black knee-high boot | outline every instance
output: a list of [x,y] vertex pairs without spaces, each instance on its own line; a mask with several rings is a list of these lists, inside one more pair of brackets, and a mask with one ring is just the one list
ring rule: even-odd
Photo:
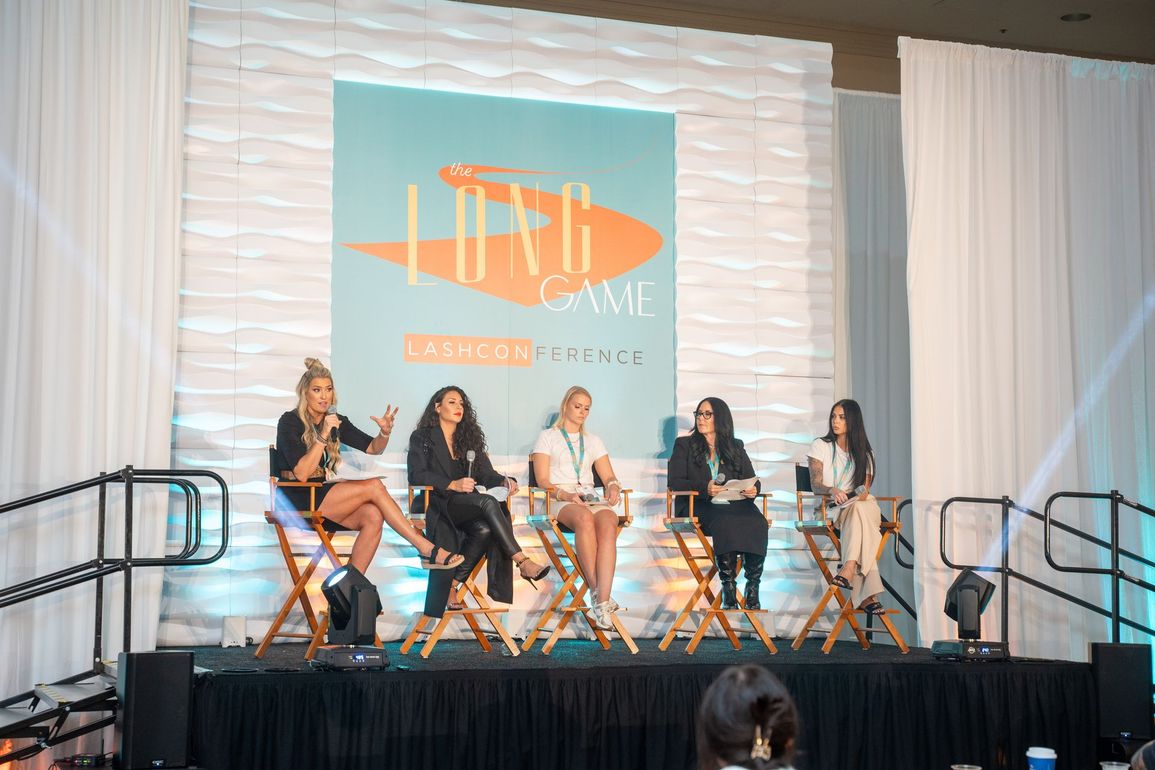
[[751,610],[761,609],[759,593],[760,583],[763,571],[765,556],[747,553],[743,554],[745,582],[745,608]]
[[723,554],[716,554],[716,560],[722,587],[722,609],[734,609],[738,607],[736,586],[737,552],[730,552]]

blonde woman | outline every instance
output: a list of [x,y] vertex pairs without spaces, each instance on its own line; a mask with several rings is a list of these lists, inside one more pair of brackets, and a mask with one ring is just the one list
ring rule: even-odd
[[[610,616],[620,608],[610,595],[616,564],[616,545],[618,517],[614,508],[620,501],[622,487],[613,470],[608,453],[601,439],[586,430],[585,426],[592,404],[592,397],[584,387],[574,386],[568,389],[561,402],[556,422],[538,436],[532,455],[535,478],[538,486],[555,488],[554,497],[561,503],[557,518],[560,523],[574,532],[578,561],[590,587],[593,615],[599,628],[612,629]],[[592,494],[595,470],[603,483],[605,496],[603,501]]]
[[[331,372],[316,358],[306,358],[304,371],[296,387],[297,407],[284,413],[278,423],[277,452],[290,480],[326,482],[316,492],[317,510],[323,514],[325,528],[330,531],[351,530],[358,532],[348,564],[365,574],[381,540],[382,526],[385,522],[419,551],[422,567],[429,569],[452,569],[462,563],[462,557],[437,547],[410,524],[380,479],[336,481],[334,475],[341,462],[341,446],[345,445],[369,454],[380,455],[387,447],[398,409],[388,406],[381,417],[371,417],[379,429],[377,436],[369,436],[335,411],[337,399]],[[285,488],[280,490],[298,510],[309,506],[309,491],[303,488]]]

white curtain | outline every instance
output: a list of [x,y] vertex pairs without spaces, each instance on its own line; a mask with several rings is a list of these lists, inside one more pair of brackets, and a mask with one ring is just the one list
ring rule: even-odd
[[[903,168],[900,102],[897,95],[835,90],[835,194],[834,198],[836,303],[836,398],[851,397],[860,403],[877,463],[875,494],[905,498],[911,495],[909,327],[906,286],[906,207]],[[913,571],[898,566],[889,554],[881,563],[883,577],[909,602],[913,602]],[[906,636],[915,630],[912,622],[899,628]]]
[[[939,558],[939,509],[950,496],[1009,497],[1038,511],[1054,490],[1119,491],[1152,504],[1152,444],[1155,440],[1155,121],[1155,67],[905,39],[901,41],[903,134],[908,202],[913,484],[916,497],[920,628],[923,643],[955,635],[942,610],[944,592],[953,576]],[[1009,639],[1014,653],[1084,660],[1087,641],[1107,639],[1107,621],[1034,589],[1012,584]],[[1109,598],[1105,579],[1054,572],[1043,560],[1041,524],[1012,516],[1010,566],[1045,583],[1103,605]],[[948,555],[957,563],[998,563],[1000,528],[996,508],[954,505],[946,526]],[[1063,505],[1061,518],[1103,536],[1108,533],[1105,507]],[[1069,564],[1104,566],[1103,553],[1060,536],[1055,557]],[[1149,553],[1153,523],[1126,512],[1122,519],[1125,546]],[[1128,595],[1127,614],[1149,625],[1146,597]],[[998,595],[983,620],[987,638],[1000,637]]]
[[[0,443],[0,499],[4,502],[126,466],[165,468],[169,462],[179,269],[179,233],[187,9],[185,1],[125,0],[4,0],[0,5],[0,251],[4,256],[4,279],[0,284],[0,336],[4,386],[0,391],[5,437]],[[0,696],[12,695],[36,683],[83,671],[91,667],[94,590],[90,584],[0,611]],[[95,493],[0,516],[0,585],[7,586],[95,556]],[[134,587],[134,649],[149,649],[155,640],[161,574],[138,572]],[[135,554],[163,553],[167,505],[164,493],[138,496]],[[105,655],[121,649],[120,578],[109,580]],[[122,527],[109,531],[110,544],[122,543]],[[122,509],[117,496],[110,507],[119,519]]]

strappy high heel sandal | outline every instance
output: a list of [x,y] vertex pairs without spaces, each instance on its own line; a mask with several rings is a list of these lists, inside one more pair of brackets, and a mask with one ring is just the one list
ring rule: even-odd
[[[462,555],[450,552],[434,544],[428,556],[419,554],[421,567],[425,569],[434,570],[438,570],[453,569],[463,563],[464,559]],[[441,554],[440,558],[437,554]]]
[[[537,590],[536,581],[545,577],[549,572],[551,568],[549,565],[539,565],[534,562],[526,555],[522,559],[516,562],[520,576],[528,582]],[[537,572],[532,574],[528,573],[525,567],[527,562],[531,565],[539,568]]]

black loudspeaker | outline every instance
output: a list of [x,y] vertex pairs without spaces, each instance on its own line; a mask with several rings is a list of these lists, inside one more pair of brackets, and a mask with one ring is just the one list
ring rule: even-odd
[[118,655],[117,688],[118,707],[115,726],[116,753],[114,766],[120,770],[143,770],[151,768],[183,768],[188,767],[190,736],[193,674],[193,653],[184,651],[157,651],[153,652],[123,652]]
[[1108,739],[1145,740],[1152,738],[1152,654],[1150,645],[1130,644],[1092,643],[1091,657],[1092,669],[1097,691],[1099,737]]

